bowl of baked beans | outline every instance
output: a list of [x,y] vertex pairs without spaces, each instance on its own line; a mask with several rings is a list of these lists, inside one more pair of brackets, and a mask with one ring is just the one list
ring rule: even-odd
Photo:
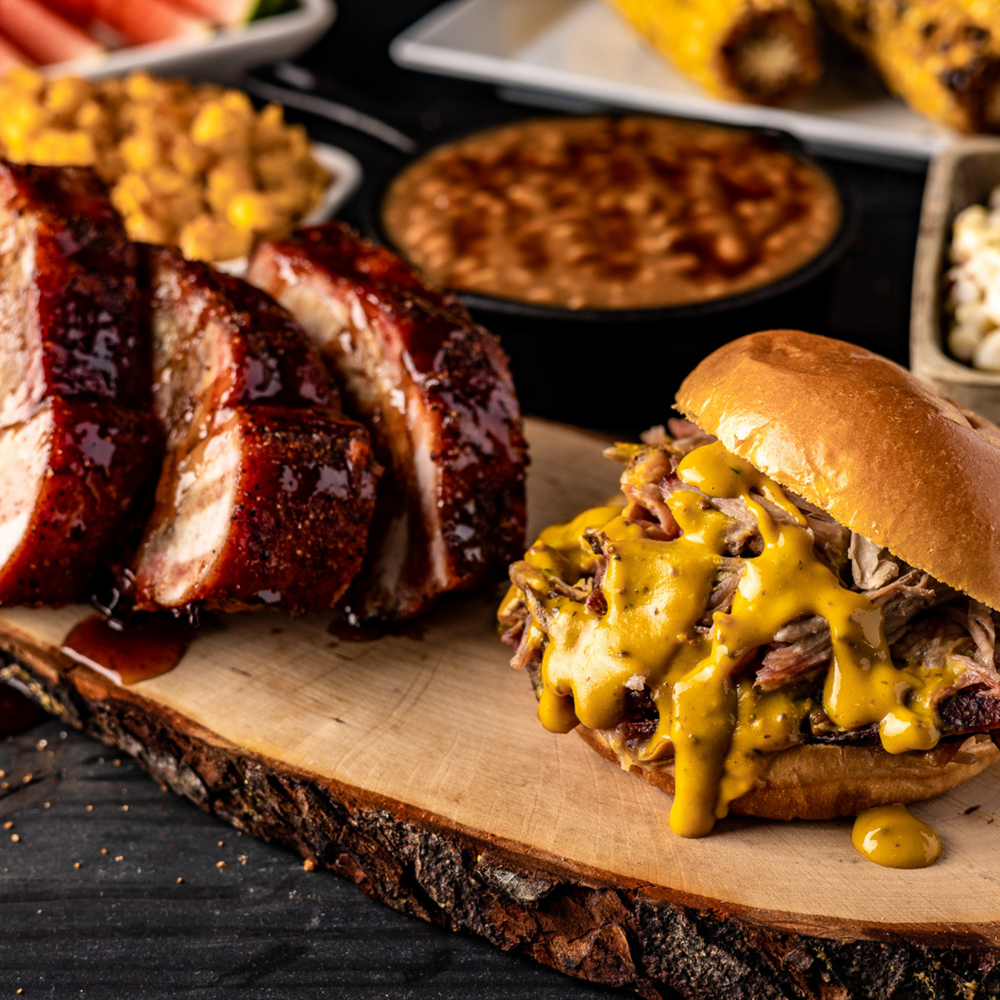
[[400,170],[386,186],[376,213],[378,234],[436,285],[458,292],[471,306],[528,315],[599,319],[694,314],[742,305],[798,286],[829,266],[846,244],[845,203],[833,179],[783,134],[639,114],[543,117],[490,127],[428,150]]

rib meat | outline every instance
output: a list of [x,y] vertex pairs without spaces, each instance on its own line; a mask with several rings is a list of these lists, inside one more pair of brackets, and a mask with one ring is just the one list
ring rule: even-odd
[[112,399],[125,409],[149,409],[149,342],[140,335],[140,294],[136,279],[137,250],[128,238],[99,178],[88,168],[17,165],[0,161],[0,427],[28,419],[48,396],[88,395]]
[[95,577],[118,547],[123,525],[132,519],[152,472],[159,440],[148,417],[120,409],[111,401],[55,397],[45,400],[38,412],[23,422],[0,429],[0,604],[59,604],[90,599]]
[[339,393],[320,356],[285,309],[242,279],[219,273],[205,264],[185,261],[177,251],[165,248],[144,247],[145,277],[149,284],[153,353],[153,411],[166,431],[168,449],[173,451],[195,431],[210,424],[218,413],[231,407],[262,405],[340,410]]
[[141,297],[136,278],[137,255],[97,176],[87,169],[21,166],[0,162],[0,603],[56,604],[90,598],[97,575],[120,555],[156,464],[159,444],[150,408],[148,348],[140,330]]
[[350,609],[361,620],[404,621],[425,610],[442,593],[478,586],[523,551],[525,446],[519,409],[506,360],[494,337],[475,324],[461,303],[430,288],[394,254],[360,239],[343,225],[331,224],[302,229],[286,240],[262,244],[251,262],[247,277],[288,308],[327,357],[342,386],[346,409],[369,427],[378,459],[388,469],[381,485],[367,563],[348,597]]
[[319,356],[285,311],[257,289],[202,264],[187,262],[171,248],[147,248],[154,369],[154,413],[162,423],[168,449],[157,488],[155,509],[145,531],[134,566],[134,600],[139,610],[199,606],[228,612],[269,605],[298,613],[328,609],[340,598],[360,567],[374,505],[377,470],[366,429],[339,413],[337,391]]

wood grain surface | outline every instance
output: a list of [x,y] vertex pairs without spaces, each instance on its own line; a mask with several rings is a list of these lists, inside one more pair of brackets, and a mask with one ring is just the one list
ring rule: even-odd
[[[880,868],[863,860],[850,846],[850,820],[820,823],[725,820],[707,839],[682,841],[667,828],[669,798],[597,757],[575,736],[552,736],[538,725],[528,679],[511,670],[493,623],[496,594],[448,601],[414,632],[361,642],[340,640],[328,631],[326,617],[233,616],[207,625],[175,671],[125,688],[59,654],[63,638],[88,609],[0,611],[0,644],[8,653],[6,672],[26,681],[52,707],[137,756],[158,778],[250,832],[290,845],[397,908],[484,936],[570,973],[654,996],[667,987],[689,996],[759,996],[761,976],[794,984],[789,996],[861,996],[885,970],[939,984],[937,995],[972,995],[996,981],[1000,928],[995,816],[1000,809],[1000,775],[991,770],[940,799],[913,808],[941,833],[945,851],[937,866],[912,872]],[[615,487],[619,466],[602,459],[599,438],[536,420],[528,428],[532,451],[529,491],[531,531],[605,498]],[[840,993],[825,993],[833,975],[844,983]],[[684,968],[665,959],[684,951]]]

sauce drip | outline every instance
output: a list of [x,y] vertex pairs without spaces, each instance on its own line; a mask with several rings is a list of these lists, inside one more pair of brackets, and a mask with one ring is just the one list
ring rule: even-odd
[[45,712],[33,701],[18,689],[7,683],[0,683],[0,737],[15,735],[32,727],[45,717]]
[[375,641],[385,636],[398,636],[422,642],[428,629],[422,622],[409,622],[396,624],[363,622],[352,613],[348,613],[346,616],[333,618],[327,627],[327,632],[338,640],[361,643]]
[[327,632],[337,639],[349,642],[368,642],[377,640],[385,634],[386,629],[377,625],[363,624],[352,615],[348,617],[335,617],[328,625]]
[[941,852],[941,842],[935,830],[929,825],[913,816],[904,805],[897,804],[873,808],[862,813],[857,817],[852,830],[852,843],[862,856],[882,866],[907,869],[927,867],[937,860]]
[[172,617],[151,616],[140,621],[130,622],[125,628],[115,628],[101,615],[92,615],[75,626],[63,641],[62,652],[75,661],[96,670],[119,684],[131,684],[164,674],[178,665],[193,639],[193,627]]

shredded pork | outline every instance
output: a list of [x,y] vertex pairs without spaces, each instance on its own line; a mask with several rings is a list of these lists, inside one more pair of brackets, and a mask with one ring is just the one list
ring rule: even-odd
[[[850,530],[802,498],[785,491],[804,519],[813,540],[816,554],[847,587],[864,595],[882,610],[884,633],[894,660],[921,664],[928,670],[952,669],[953,682],[936,690],[935,699],[953,733],[969,731],[979,717],[1000,716],[1000,652],[997,647],[997,613],[897,558],[884,546]],[[654,427],[643,440],[660,452],[642,455],[642,477],[624,474],[625,515],[643,527],[648,537],[669,542],[681,532],[665,501],[677,490],[701,492],[678,478],[675,467],[687,452],[715,440],[686,421],[672,421],[667,430]],[[772,642],[747,661],[757,686],[764,690],[820,681],[834,655],[828,620],[815,614],[788,623],[777,630]],[[756,518],[743,499],[714,498],[701,493],[703,503],[720,511],[728,519],[724,537],[729,556],[723,558],[697,629],[705,634],[711,629],[715,612],[730,612],[746,560],[764,550]],[[534,613],[544,615],[530,591],[542,574],[521,562],[511,569],[511,580],[525,591],[525,602],[507,614],[505,641],[519,647],[512,664],[538,672],[541,650],[525,641],[528,605]],[[606,558],[600,554],[606,539],[597,531],[590,537],[597,557],[595,574],[558,592],[579,594],[586,590],[585,603],[590,611],[602,615],[608,608],[601,589]],[[778,524],[796,521],[787,509],[756,493],[752,497]],[[853,736],[834,731],[820,711],[812,722],[813,738],[837,740]],[[608,454],[627,462],[632,454],[613,448]],[[645,714],[637,709],[635,725],[649,725]],[[877,733],[853,733],[859,740],[874,739]]]

